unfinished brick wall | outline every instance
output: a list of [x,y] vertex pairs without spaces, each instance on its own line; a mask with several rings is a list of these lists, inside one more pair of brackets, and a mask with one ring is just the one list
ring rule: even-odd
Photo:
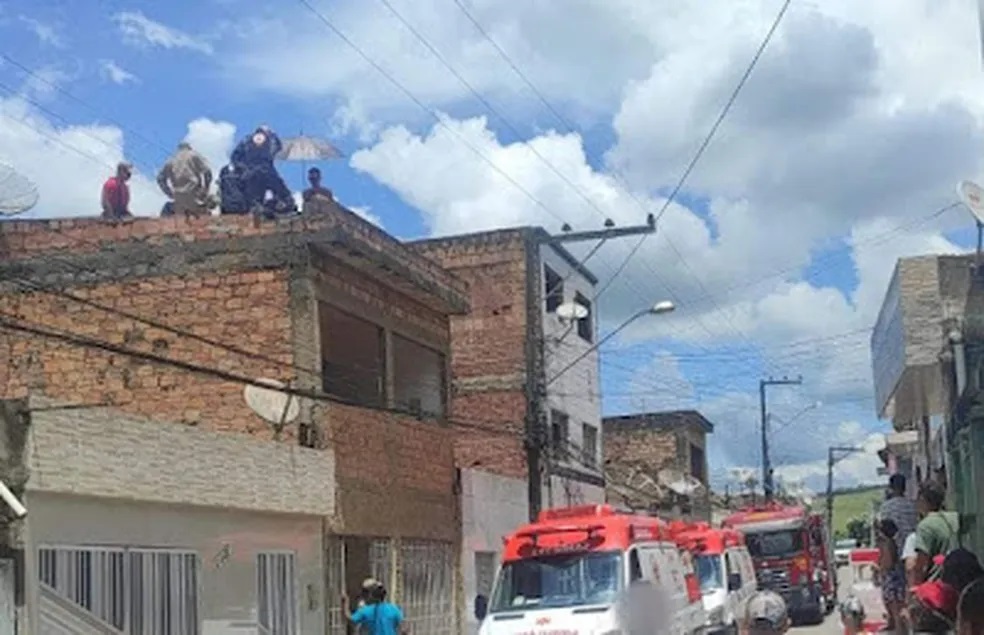
[[674,431],[664,430],[620,430],[612,426],[606,426],[604,432],[605,437],[604,454],[606,464],[616,463],[645,465],[647,469],[655,472],[669,464],[675,463],[677,459],[677,439]]
[[327,410],[332,445],[335,450],[340,512],[342,524],[338,531],[353,535],[406,536],[451,541],[460,530],[454,497],[453,431],[445,426],[390,413],[331,404]]
[[[290,221],[275,232],[276,223],[254,227],[249,219],[214,218],[205,220],[151,219],[116,226],[95,221],[64,221],[64,231],[52,229],[53,223],[11,223],[0,230],[0,313],[50,329],[68,331],[134,349],[250,377],[269,377],[320,389],[320,358],[317,301],[321,294],[371,307],[390,326],[403,328],[448,349],[449,316],[438,307],[465,303],[463,282],[375,229],[360,229],[361,251],[353,256],[353,246],[330,233],[308,251],[290,232],[335,221]],[[391,412],[320,402],[310,410],[327,446],[335,450],[339,505],[335,529],[340,532],[449,539],[457,535],[452,430],[439,422],[417,420]],[[33,391],[61,402],[110,404],[123,412],[220,431],[272,437],[271,427],[252,412],[243,400],[243,385],[98,350],[0,331],[0,347],[13,362],[0,368],[0,395],[13,398]],[[258,353],[273,362],[251,358],[48,293],[24,293],[8,281],[24,276],[107,306],[166,324],[170,327]],[[416,296],[380,283],[380,278],[405,265],[404,285],[416,287]],[[365,257],[375,249],[386,252],[380,261]],[[296,427],[289,426],[283,438],[294,436]],[[66,268],[58,264],[67,258],[76,264]],[[229,228],[226,237],[213,226]]]
[[471,426],[456,426],[455,452],[458,465],[464,468],[472,467],[508,476],[526,477],[526,460],[523,447],[523,433],[528,404],[526,389],[527,350],[526,245],[522,230],[506,230],[477,235],[421,242],[414,245],[420,252],[439,263],[468,284],[471,309],[467,315],[451,317],[452,364],[454,381],[453,418]]
[[[134,349],[250,377],[293,379],[286,271],[255,271],[206,274],[196,278],[160,277],[69,289],[71,294],[111,308],[262,355],[270,362],[241,355],[53,294],[38,292],[8,295],[0,299],[3,312],[55,331],[75,333]],[[0,333],[0,348],[10,356],[10,364],[0,367],[0,389],[4,398],[23,397],[30,391],[68,403],[113,405],[121,410],[146,417],[201,426],[208,429],[270,435],[270,426],[249,410],[243,398],[243,385],[96,349],[4,331]]]

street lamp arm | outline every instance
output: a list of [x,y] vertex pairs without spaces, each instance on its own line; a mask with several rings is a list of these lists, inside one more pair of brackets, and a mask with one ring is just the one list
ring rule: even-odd
[[589,355],[597,350],[636,320],[653,312],[652,308],[648,308],[638,312],[627,319],[615,329],[606,335],[593,345],[584,351],[555,374],[547,380],[546,386],[549,386]]

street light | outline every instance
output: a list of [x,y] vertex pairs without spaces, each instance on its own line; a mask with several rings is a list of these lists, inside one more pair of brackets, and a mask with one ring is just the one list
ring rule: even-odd
[[[553,376],[547,380],[546,386],[550,385],[586,357],[598,349],[635,321],[643,317],[651,315],[661,315],[671,313],[676,309],[673,302],[664,300],[656,303],[632,315],[616,328],[592,346],[579,355]],[[568,308],[564,305],[558,308],[558,313],[573,315],[578,315],[578,311],[573,308]]]

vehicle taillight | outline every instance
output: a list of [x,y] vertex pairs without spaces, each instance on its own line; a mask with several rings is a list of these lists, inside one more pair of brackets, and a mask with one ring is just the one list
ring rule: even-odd
[[685,583],[689,602],[693,603],[702,601],[702,596],[699,581],[696,575],[691,573],[685,576]]

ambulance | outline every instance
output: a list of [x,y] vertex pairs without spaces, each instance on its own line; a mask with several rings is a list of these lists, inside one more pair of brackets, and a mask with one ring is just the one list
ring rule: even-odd
[[607,505],[590,505],[542,511],[536,522],[521,527],[504,539],[504,549],[491,598],[476,616],[482,621],[478,635],[669,635],[704,634],[705,615],[698,581],[688,554],[680,550],[671,535],[666,522],[654,517],[622,513]]
[[708,633],[737,633],[740,608],[757,591],[756,575],[752,559],[745,545],[744,536],[736,530],[713,528],[706,523],[671,523],[670,527],[674,538],[680,547],[690,552],[695,557],[695,567],[700,583],[704,606],[707,616],[705,624]]

